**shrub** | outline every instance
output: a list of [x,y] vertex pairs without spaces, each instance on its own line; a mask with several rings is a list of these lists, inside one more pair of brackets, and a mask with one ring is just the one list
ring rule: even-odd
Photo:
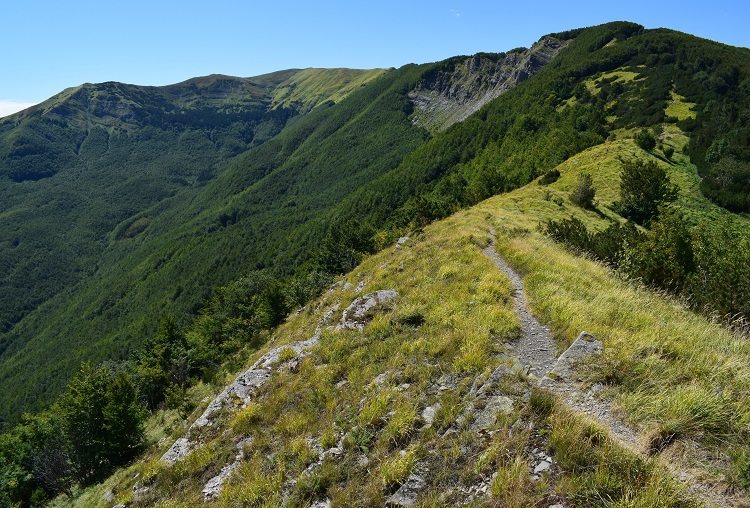
[[644,150],[649,151],[653,150],[656,145],[656,141],[653,135],[646,129],[641,129],[635,136],[635,141],[638,146]]
[[594,206],[595,190],[593,186],[593,177],[588,173],[579,173],[576,185],[570,195],[570,198],[573,203],[585,209],[592,209]]
[[665,170],[652,160],[646,161],[638,159],[623,162],[623,168],[620,176],[621,180],[620,187],[621,201],[615,206],[621,215],[639,224],[645,224],[657,215],[660,206],[673,201],[677,199],[677,187],[672,184]]
[[544,173],[540,179],[539,182],[540,185],[548,185],[557,181],[560,177],[560,173],[558,169],[553,169]]
[[632,276],[642,278],[647,284],[672,291],[678,293],[685,287],[688,276],[694,271],[694,265],[692,241],[690,232],[681,217],[675,211],[669,211],[652,224],[652,229],[638,245],[632,249],[632,254],[625,268]]
[[558,242],[564,243],[576,250],[581,251],[589,252],[592,241],[592,237],[583,222],[579,219],[572,217],[573,218],[556,221],[548,221],[546,225],[542,228],[543,232]]

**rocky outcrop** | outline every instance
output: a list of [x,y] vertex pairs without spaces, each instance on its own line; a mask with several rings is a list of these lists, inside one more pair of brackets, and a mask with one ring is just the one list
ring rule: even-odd
[[[309,340],[292,343],[275,348],[265,354],[248,369],[237,377],[234,382],[225,388],[208,406],[197,420],[189,427],[186,437],[177,439],[167,452],[161,457],[162,461],[168,464],[172,464],[186,456],[196,444],[193,439],[199,428],[211,425],[216,413],[225,407],[241,407],[247,404],[253,397],[259,388],[270,379],[274,365],[278,364],[283,350],[294,350],[296,362],[319,341],[319,329]],[[239,401],[239,405],[232,402]]]
[[582,331],[578,337],[564,353],[559,357],[552,370],[539,382],[543,386],[553,385],[558,380],[568,380],[573,376],[575,364],[585,358],[594,355],[600,354],[603,349],[603,344],[592,335]]
[[252,438],[248,438],[240,441],[237,445],[238,452],[235,458],[234,462],[223,467],[218,475],[210,479],[206,484],[202,492],[205,500],[216,499],[219,495],[225,482],[239,466],[244,458],[244,450],[246,445],[252,442]]
[[426,481],[422,476],[412,473],[401,487],[391,496],[386,500],[386,507],[391,508],[411,508],[416,506],[418,497],[421,491],[426,487]]
[[[318,342],[322,331],[338,308],[338,303],[327,311],[320,321],[312,337],[308,340],[294,342],[274,348],[259,358],[254,364],[241,374],[216,397],[209,404],[201,415],[189,428],[185,436],[176,440],[170,448],[161,456],[161,461],[170,465],[184,458],[194,449],[201,445],[201,428],[211,426],[221,410],[235,410],[245,406],[257,395],[258,389],[270,379],[274,371],[280,368],[294,369]],[[342,329],[362,329],[376,312],[390,309],[399,294],[393,290],[380,290],[355,299],[344,311],[341,321],[335,328]],[[202,492],[205,500],[217,499],[226,481],[239,466],[244,458],[244,446],[250,441],[245,439],[237,442],[237,454],[233,462],[224,466],[218,475],[208,480]],[[318,467],[328,455],[336,456],[341,453],[341,444],[319,453],[319,460],[308,467],[308,473]],[[288,353],[291,349],[293,354],[291,359]]]
[[393,290],[381,290],[367,294],[354,300],[343,312],[339,329],[357,329],[362,330],[367,322],[371,320],[375,312],[389,308],[397,297],[398,293]]
[[463,57],[452,59],[446,62],[441,69],[427,76],[419,86],[408,94],[415,107],[414,122],[432,131],[441,131],[453,124],[463,120],[487,103],[535,74],[551,61],[567,43],[552,37],[544,37],[529,49],[515,50],[508,53],[492,54],[481,53],[467,58]]

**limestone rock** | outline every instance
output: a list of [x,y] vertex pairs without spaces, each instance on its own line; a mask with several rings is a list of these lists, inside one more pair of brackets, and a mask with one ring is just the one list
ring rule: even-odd
[[177,439],[169,449],[161,458],[161,461],[171,465],[185,457],[190,450],[190,444],[188,439],[184,437]]
[[542,379],[541,384],[545,386],[552,384],[559,379],[569,379],[572,377],[574,364],[584,358],[593,355],[600,354],[603,349],[602,343],[593,336],[583,331],[571,345],[558,359],[550,373]]
[[435,416],[436,412],[442,407],[440,401],[435,404],[427,407],[422,411],[421,415],[427,427],[431,426]]
[[551,464],[545,460],[543,460],[538,464],[537,464],[533,471],[535,475],[545,471],[546,471],[550,468]]
[[415,107],[414,123],[422,126],[433,132],[443,130],[453,124],[461,121],[480,109],[482,106],[536,73],[554,58],[567,42],[546,36],[533,45],[530,49],[518,52],[511,52],[499,59],[486,55],[467,56],[463,66],[459,64],[437,72],[429,79],[425,80],[415,89],[409,92],[409,98]]
[[421,491],[426,485],[425,479],[416,474],[412,473],[407,480],[386,502],[386,507],[395,508],[410,508],[416,506],[418,497]]
[[394,252],[400,248],[408,241],[410,237],[409,236],[405,236],[399,238],[394,248]]
[[492,396],[487,399],[484,409],[476,415],[472,428],[475,430],[479,431],[487,429],[497,421],[497,414],[502,413],[507,414],[511,412],[513,407],[513,402],[509,397],[503,396]]
[[237,443],[237,448],[238,452],[233,463],[227,465],[223,467],[218,475],[212,478],[207,482],[202,491],[205,500],[217,499],[225,482],[239,466],[244,458],[244,449],[245,445],[251,443],[253,439],[251,438],[246,438]]
[[210,425],[213,414],[222,408],[235,397],[244,401],[251,395],[253,391],[264,384],[271,376],[271,371],[267,369],[255,369],[255,365],[242,374],[230,385],[225,388],[209,405],[204,412],[193,424],[191,428],[198,428]]
[[370,293],[356,299],[343,311],[343,315],[339,327],[341,329],[357,329],[362,330],[365,324],[370,321],[374,312],[381,309],[386,308],[397,298],[398,294],[395,290],[378,290],[377,292]]

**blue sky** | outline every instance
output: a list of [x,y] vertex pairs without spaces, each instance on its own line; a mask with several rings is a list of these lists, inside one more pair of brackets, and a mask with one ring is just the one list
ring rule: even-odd
[[635,21],[649,28],[667,27],[737,46],[750,46],[750,10],[745,1],[716,0],[712,2],[653,0],[554,2],[542,1],[428,0],[331,1],[181,0],[132,0],[124,2],[37,0],[0,0],[0,26],[4,41],[0,77],[0,117],[28,104],[42,101],[65,88],[88,82],[117,81],[147,85],[164,85],[207,74],[216,73],[248,77],[287,68],[322,67],[397,67],[412,62],[421,63],[482,51],[495,52],[530,45],[544,34],[616,20]]

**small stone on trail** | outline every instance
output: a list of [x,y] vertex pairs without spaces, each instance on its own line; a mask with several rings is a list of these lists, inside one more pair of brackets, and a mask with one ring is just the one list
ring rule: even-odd
[[550,463],[544,460],[538,464],[534,469],[534,474],[538,474],[549,469],[551,465]]

